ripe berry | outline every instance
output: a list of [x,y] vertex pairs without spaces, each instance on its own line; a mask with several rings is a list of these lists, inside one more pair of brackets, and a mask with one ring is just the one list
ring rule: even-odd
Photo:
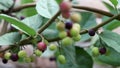
[[61,44],[65,46],[72,45],[73,41],[70,37],[65,37],[67,38],[62,39],[61,43],[63,43]]
[[13,61],[17,61],[19,58],[17,54],[12,54],[10,57],[11,60]]
[[41,56],[42,52],[43,51],[41,51],[37,49],[37,50],[34,51],[35,55],[37,56]]
[[101,47],[100,49],[99,47],[99,53],[101,54],[105,54],[107,50],[106,49],[105,47]]
[[74,27],[70,30],[71,37],[72,35],[73,37],[78,36],[80,31],[79,30],[78,28]]
[[37,44],[37,48],[41,51],[45,51],[47,47],[45,43],[44,42],[40,42]]
[[95,35],[95,31],[93,29],[89,29],[91,30],[88,30],[88,33],[90,36],[94,36]]
[[7,59],[3,58],[2,61],[5,65],[8,61]]
[[65,1],[60,4],[60,8],[61,12],[66,12],[70,11],[71,7],[72,7],[70,2],[69,1]]
[[62,17],[65,17],[63,18],[68,19],[70,16],[70,12],[69,11],[67,12],[62,12]]
[[94,56],[98,56],[99,55],[99,51],[98,47],[93,47],[92,50],[92,55]]
[[67,37],[67,32],[66,31],[63,31],[59,32],[59,38],[63,39],[63,38]]
[[18,52],[18,54],[19,58],[23,58],[27,56],[27,54],[25,50],[22,50]]
[[66,59],[65,59],[64,55],[60,55],[58,56],[58,60],[61,64],[65,64],[66,63]]
[[21,15],[20,20],[22,20],[26,17],[22,16]]
[[81,35],[76,35],[78,36],[72,37],[74,41],[79,41],[81,39]]
[[81,20],[81,15],[78,13],[72,13],[70,17],[71,20],[75,23],[79,23]]
[[56,25],[57,30],[62,31],[66,30],[65,29],[65,24],[64,23],[60,21],[60,23],[59,21]]
[[8,52],[4,54],[4,58],[8,60],[10,59],[11,53]]
[[50,57],[49,60],[52,61],[56,61],[56,58],[54,57]]
[[72,22],[66,22],[65,24],[65,28],[69,30],[70,29],[71,29],[73,25]]
[[52,52],[53,51],[57,49],[57,46],[54,44],[50,44],[49,48]]

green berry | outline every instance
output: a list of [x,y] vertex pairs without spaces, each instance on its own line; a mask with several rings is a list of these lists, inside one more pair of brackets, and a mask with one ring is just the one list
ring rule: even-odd
[[74,41],[79,41],[81,39],[81,35],[76,35],[78,36],[72,37]]
[[60,23],[59,21],[56,25],[57,30],[62,31],[66,30],[65,29],[65,24],[64,23],[60,21]]
[[63,39],[63,38],[67,37],[67,32],[65,31],[61,31],[63,32],[59,32],[59,38]]
[[74,27],[70,30],[70,35],[74,37],[80,34],[78,33],[80,32],[78,28]]
[[4,58],[8,60],[10,59],[11,53],[7,52],[6,54],[5,52]]
[[94,56],[98,56],[99,54],[99,48],[97,47],[93,47],[92,50],[92,55]]
[[71,20],[75,23],[79,23],[81,20],[81,15],[78,13],[72,13],[70,17]]
[[24,57],[24,61],[28,63],[32,62],[31,61],[31,58],[30,57],[26,57],[25,59]]
[[18,56],[21,58],[23,58],[27,56],[27,55],[26,51],[22,50],[18,52]]
[[57,49],[57,46],[54,44],[50,44],[49,48],[52,52],[53,51]]
[[36,51],[35,49],[35,55],[37,56],[41,56],[42,52],[43,51],[41,51],[37,49]]
[[58,60],[61,64],[65,64],[66,63],[66,59],[65,59],[64,55],[60,55],[58,56]]
[[77,27],[75,28],[79,29],[79,32],[81,28],[80,24],[76,23],[75,24],[74,22],[73,27]]
[[61,43],[63,43],[61,44],[65,46],[72,45],[73,41],[72,38],[68,37],[67,37],[63,39],[62,39]]

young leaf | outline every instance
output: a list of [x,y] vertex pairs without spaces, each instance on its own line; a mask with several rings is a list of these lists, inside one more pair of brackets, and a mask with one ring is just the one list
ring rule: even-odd
[[22,22],[17,19],[4,14],[0,14],[0,18],[5,20],[10,23],[16,26],[15,28],[21,30],[27,34],[31,36],[37,35],[36,34],[35,30],[31,28]]
[[20,41],[21,37],[21,35],[17,32],[11,32],[13,33],[8,33],[1,36],[0,37],[0,45],[2,46],[7,45],[11,45],[19,41]]
[[59,7],[55,0],[39,0],[36,5],[36,9],[38,13],[39,14],[44,17],[47,18],[51,18],[56,12],[57,14],[57,12],[59,9]]
[[118,0],[108,0],[116,7],[118,3]]

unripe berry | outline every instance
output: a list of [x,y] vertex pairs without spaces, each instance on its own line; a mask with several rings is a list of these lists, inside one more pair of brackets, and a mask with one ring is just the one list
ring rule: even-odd
[[58,56],[58,60],[61,64],[65,64],[66,63],[66,59],[65,59],[64,55],[60,55]]
[[71,29],[73,25],[71,21],[65,23],[65,28],[69,30]]
[[65,37],[67,38],[62,39],[61,43],[63,43],[61,44],[65,46],[72,45],[73,41],[70,37]]
[[18,52],[18,54],[19,58],[23,58],[27,56],[27,54],[25,50],[22,50]]
[[41,56],[42,52],[43,51],[41,51],[37,49],[38,50],[34,50],[36,51],[34,52],[36,56]]
[[79,31],[80,32],[78,28],[74,27],[70,30],[70,35],[74,37],[79,35]]
[[45,43],[44,42],[40,42],[37,44],[37,48],[41,51],[45,51],[47,47]]
[[11,60],[13,61],[17,61],[19,58],[17,54],[12,54],[10,57]]
[[60,4],[60,8],[61,12],[66,12],[70,11],[70,10],[72,6],[70,2],[68,1],[64,1]]
[[81,28],[80,24],[76,23],[75,24],[74,22],[73,27],[77,27],[75,28],[79,29],[79,32]]
[[63,38],[67,37],[67,32],[66,31],[63,31],[59,32],[59,38],[63,39]]
[[89,31],[88,29],[88,33],[90,36],[94,36],[95,34],[95,30],[91,29]]
[[101,54],[105,54],[107,50],[106,49],[105,47],[101,47],[100,49],[99,47],[99,53]]
[[65,24],[64,23],[60,21],[60,23],[59,21],[56,25],[57,30],[62,31],[66,30],[65,29]]
[[2,61],[5,65],[8,61],[7,59],[3,58]]
[[93,47],[92,50],[92,55],[94,56],[98,56],[99,55],[99,51],[98,47]]
[[28,63],[32,62],[31,61],[31,58],[30,57],[26,57],[25,59],[24,57],[24,61]]
[[72,13],[70,17],[71,20],[75,23],[79,23],[81,20],[81,15],[78,13]]
[[62,17],[65,17],[63,18],[68,19],[70,16],[70,12],[68,11],[69,12],[64,12],[60,13],[62,14]]
[[49,48],[52,52],[53,51],[57,49],[57,46],[54,44],[50,44]]
[[10,59],[11,53],[8,52],[4,54],[4,58],[8,60]]
[[81,39],[81,35],[76,35],[78,36],[72,37],[74,41],[79,41]]

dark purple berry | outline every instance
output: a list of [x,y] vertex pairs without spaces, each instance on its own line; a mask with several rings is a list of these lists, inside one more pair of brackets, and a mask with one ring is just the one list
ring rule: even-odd
[[107,50],[106,49],[105,47],[101,47],[100,49],[99,47],[99,53],[101,54],[105,54]]
[[22,16],[21,15],[20,20],[22,20],[26,17]]
[[88,30],[88,33],[90,36],[94,36],[95,35],[95,31],[93,29],[89,29],[91,30]]
[[73,25],[72,22],[66,22],[65,24],[65,28],[69,30],[71,29]]
[[56,61],[56,58],[54,57],[50,57],[49,60],[52,61]]
[[8,60],[3,58],[2,61],[5,65],[8,61]]
[[17,54],[12,54],[10,58],[12,61],[17,61],[19,58]]
[[16,29],[12,26],[10,26],[10,31],[17,31],[17,29]]

